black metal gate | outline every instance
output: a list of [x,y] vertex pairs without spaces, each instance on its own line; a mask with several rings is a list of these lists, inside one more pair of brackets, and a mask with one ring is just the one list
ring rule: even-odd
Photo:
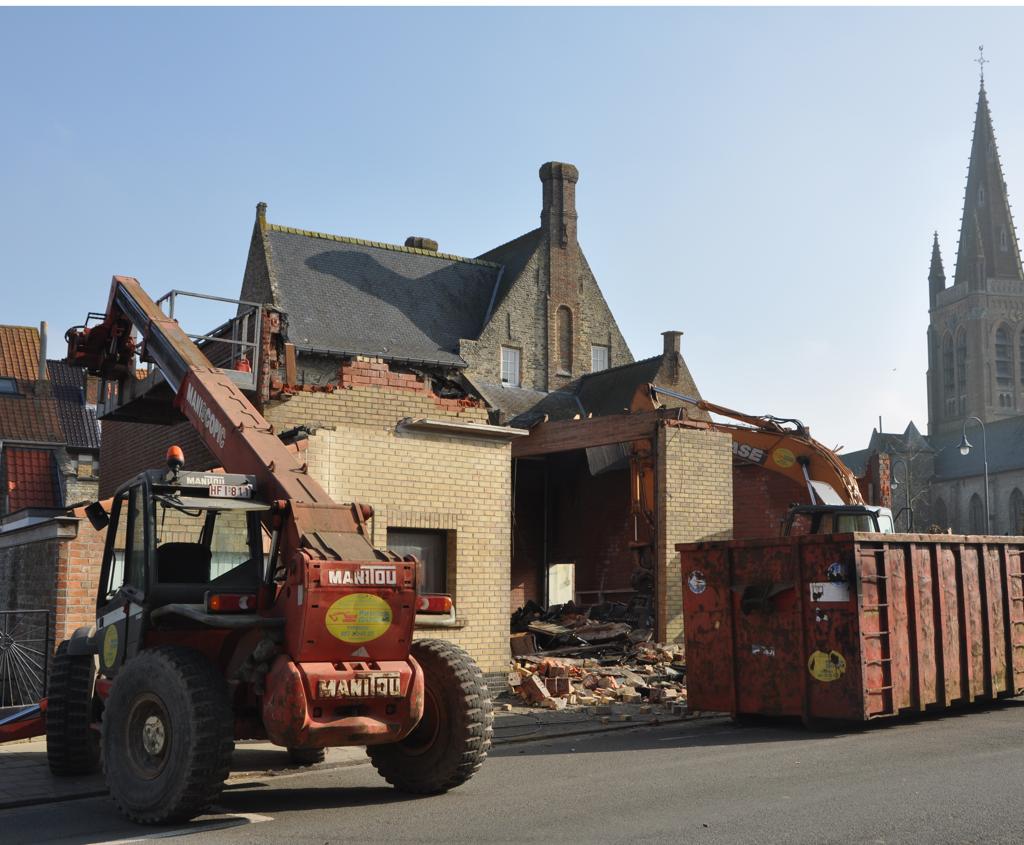
[[46,610],[9,610],[0,612],[0,707],[22,706],[36,703],[45,696],[49,658],[51,651],[50,613]]

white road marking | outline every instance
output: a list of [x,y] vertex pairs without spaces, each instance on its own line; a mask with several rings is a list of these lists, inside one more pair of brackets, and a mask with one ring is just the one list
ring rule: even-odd
[[202,833],[245,825],[273,821],[273,817],[252,813],[234,813],[219,819],[212,819],[208,822],[199,822],[191,827],[156,832],[137,837],[114,840],[109,840],[92,843],[92,845],[128,845],[155,840]]

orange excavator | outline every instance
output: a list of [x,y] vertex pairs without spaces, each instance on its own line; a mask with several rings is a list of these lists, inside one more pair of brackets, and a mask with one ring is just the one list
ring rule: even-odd
[[105,313],[96,325],[68,330],[68,362],[109,381],[134,378],[136,358],[155,364],[175,395],[173,401],[226,472],[190,471],[179,448],[169,450],[167,467],[143,472],[117,489],[109,514],[98,502],[87,510],[94,525],[107,530],[96,604],[96,621],[61,644],[54,660],[46,716],[49,765],[56,775],[82,774],[97,769],[101,751],[107,783],[118,809],[133,822],[159,824],[188,819],[204,812],[222,793],[235,739],[264,738],[287,749],[296,763],[317,763],[327,746],[363,745],[381,775],[401,791],[422,794],[443,792],[464,782],[478,769],[491,744],[493,713],[483,674],[463,649],[442,640],[412,639],[417,611],[451,615],[451,598],[417,594],[417,560],[374,549],[367,536],[368,505],[335,503],[226,372],[213,366],[173,319],[164,314],[134,278],[114,276]]
[[[634,413],[650,412],[665,407],[658,397],[667,397],[704,412],[737,421],[727,423],[711,421],[705,423],[708,429],[730,434],[734,463],[756,466],[781,474],[807,490],[807,501],[790,506],[781,527],[781,535],[813,533],[839,533],[853,531],[892,533],[894,529],[891,509],[865,503],[854,475],[833,451],[811,437],[807,428],[798,420],[767,415],[754,416],[653,384],[644,384],[637,388],[629,409]],[[653,503],[655,498],[654,444],[647,439],[631,443],[631,504],[634,532],[631,544],[637,562],[630,583],[640,596],[640,601],[651,605],[655,581],[654,557],[656,526]]]

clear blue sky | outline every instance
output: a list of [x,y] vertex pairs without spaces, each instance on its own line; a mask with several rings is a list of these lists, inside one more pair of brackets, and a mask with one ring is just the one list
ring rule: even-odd
[[663,329],[682,329],[685,358],[706,398],[748,411],[799,417],[827,444],[861,448],[881,414],[887,430],[901,430],[912,417],[924,431],[928,263],[932,229],[938,229],[948,276],[952,274],[977,90],[976,45],[986,46],[987,85],[1011,199],[1024,191],[1023,10],[917,9],[493,9],[169,10],[0,10],[0,227],[3,258],[0,322],[27,325],[48,319],[53,337],[104,303],[111,273],[135,274],[155,294],[174,287],[237,296],[257,201],[268,201],[270,221],[400,244],[410,233],[434,237],[446,251],[473,256],[537,226],[540,206],[539,164],[556,158],[578,165],[579,234],[586,254],[637,358],[658,353]]

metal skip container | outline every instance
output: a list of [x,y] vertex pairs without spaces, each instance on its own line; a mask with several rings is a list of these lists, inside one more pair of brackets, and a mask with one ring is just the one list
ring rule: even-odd
[[803,718],[805,724],[820,719],[865,721],[909,712],[942,709],[962,703],[1015,696],[1024,692],[1024,584],[1021,579],[1024,538],[938,535],[831,534],[676,545],[681,558],[689,709]]

